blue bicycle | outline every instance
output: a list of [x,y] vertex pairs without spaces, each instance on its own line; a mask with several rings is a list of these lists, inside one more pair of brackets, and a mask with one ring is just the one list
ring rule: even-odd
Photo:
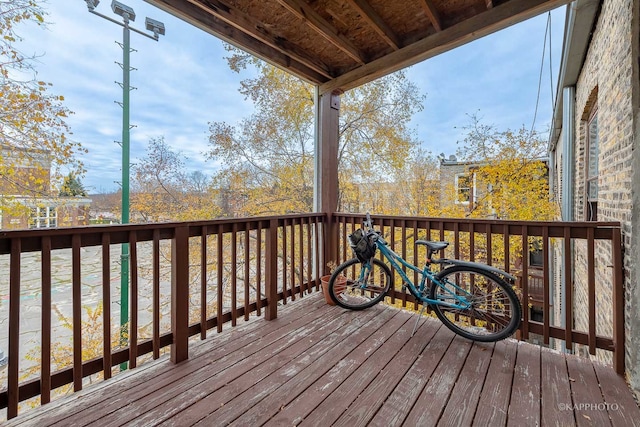
[[[393,284],[393,275],[388,265],[374,256],[378,250],[403,280],[402,290],[408,289],[414,297],[422,303],[423,309],[430,307],[443,324],[457,334],[473,341],[492,342],[502,340],[512,335],[520,326],[522,309],[519,299],[514,291],[515,277],[494,267],[478,263],[445,258],[433,259],[433,254],[449,246],[447,242],[416,240],[415,245],[425,246],[427,251],[426,263],[422,269],[407,262],[390,248],[380,232],[373,230],[372,221],[368,212],[362,229],[355,230],[348,238],[356,257],[340,265],[333,273],[328,284],[330,296],[337,305],[352,310],[366,309],[382,301]],[[401,265],[420,274],[420,281],[417,287],[402,269]],[[431,270],[433,264],[445,267],[439,273]]]

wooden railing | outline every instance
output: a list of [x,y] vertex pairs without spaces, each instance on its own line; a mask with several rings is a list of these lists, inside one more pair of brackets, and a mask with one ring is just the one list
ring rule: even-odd
[[[624,302],[621,230],[619,223],[573,222],[537,222],[466,219],[419,218],[373,215],[374,228],[381,230],[393,250],[415,265],[423,265],[426,253],[418,251],[413,242],[418,239],[450,241],[449,247],[441,252],[440,256],[490,264],[511,273],[519,278],[517,285],[523,306],[523,321],[518,338],[528,340],[535,334],[548,346],[551,339],[560,341],[556,346],[570,350],[580,349],[593,355],[598,351],[604,351],[603,359],[610,360],[618,374],[624,374]],[[329,257],[341,262],[352,257],[351,251],[346,243],[348,234],[361,226],[364,215],[337,213],[332,216],[332,229],[338,234]],[[406,307],[409,303],[415,310],[420,306],[408,291],[402,292],[402,279],[396,273],[394,285],[387,298],[390,303]],[[542,321],[533,320],[530,313],[535,301],[542,309]],[[540,265],[530,266],[530,253],[539,254]],[[413,280],[418,281],[415,273]]]
[[[224,324],[235,325],[238,320],[264,315],[267,320],[277,317],[277,307],[318,288],[320,275],[328,272],[328,261],[340,262],[353,257],[345,239],[365,219],[363,215],[337,213],[330,216],[314,214],[191,222],[2,232],[0,240],[0,266],[10,274],[0,279],[0,290],[8,291],[8,339],[3,341],[5,328],[0,335],[0,346],[8,350],[7,389],[0,391],[0,409],[6,408],[8,419],[17,416],[19,403],[39,396],[42,405],[52,400],[52,391],[64,386],[80,391],[87,381],[113,376],[115,367],[126,362],[129,368],[170,350],[174,363],[188,358],[190,337],[205,338],[209,330],[222,331]],[[624,373],[624,310],[621,232],[618,223],[529,222],[397,217],[374,215],[375,227],[380,229],[395,251],[417,266],[424,262],[424,254],[417,251],[413,243],[417,238],[452,242],[440,255],[490,264],[519,276],[518,291],[526,308],[534,293],[542,309],[542,321],[532,319],[530,310],[524,309],[519,339],[529,339],[536,333],[546,345],[558,340],[564,348],[608,353],[617,373]],[[128,342],[120,342],[120,320],[118,312],[120,269],[120,244],[130,244],[130,295],[129,318],[124,328]],[[70,326],[72,344],[67,356],[70,362],[52,364],[52,355],[60,338],[60,323],[51,318],[52,308]],[[387,302],[403,307],[420,308],[413,296],[403,291],[398,276]],[[27,323],[39,338],[35,345],[23,340]],[[541,256],[541,266],[531,267],[528,255],[534,248]],[[24,344],[33,347],[30,360],[19,350]],[[40,319],[27,318],[30,307],[42,312]],[[89,322],[98,320],[98,344],[92,341],[97,326]]]
[[[238,319],[264,315],[266,319],[276,318],[278,301],[284,304],[318,287],[321,268],[325,263],[320,248],[325,234],[323,213],[285,216],[175,223],[107,226],[45,230],[8,231],[0,233],[0,260],[5,262],[8,274],[0,289],[8,291],[8,330],[6,343],[8,347],[7,389],[0,391],[0,409],[7,409],[7,419],[17,416],[19,403],[38,396],[42,404],[50,402],[53,389],[73,384],[73,391],[80,391],[88,379],[107,378],[113,376],[113,368],[126,362],[133,369],[144,358],[157,358],[169,349],[174,363],[188,358],[190,336],[199,335],[203,340],[211,328],[221,332],[225,323],[235,326]],[[120,315],[117,309],[120,298],[120,245],[127,242],[130,248],[129,315],[124,327],[125,342],[120,342]],[[68,363],[51,362],[60,338],[55,334],[61,321],[71,326],[71,349]],[[35,345],[23,341],[25,323],[40,333]],[[40,320],[26,319],[25,313],[32,308],[42,313]],[[51,314],[53,308],[60,318],[56,329]],[[98,325],[99,345],[91,340]],[[31,345],[30,358],[21,350]]]

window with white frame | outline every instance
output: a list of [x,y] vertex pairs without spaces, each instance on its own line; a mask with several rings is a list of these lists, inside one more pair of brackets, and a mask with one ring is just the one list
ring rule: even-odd
[[476,198],[475,177],[475,173],[461,173],[455,175],[456,203],[461,204],[468,204]]
[[599,152],[598,145],[598,128],[597,111],[595,108],[590,117],[587,124],[586,141],[585,176],[585,221],[597,221],[598,184],[598,156]]
[[40,206],[36,207],[31,207],[31,213],[29,219],[29,228],[49,228],[57,226],[57,211],[55,207],[51,206]]

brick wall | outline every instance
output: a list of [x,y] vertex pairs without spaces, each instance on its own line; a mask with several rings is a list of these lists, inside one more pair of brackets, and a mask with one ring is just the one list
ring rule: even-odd
[[[576,86],[576,115],[575,119],[576,139],[575,153],[576,165],[574,180],[574,212],[576,220],[585,220],[585,156],[587,140],[587,121],[592,110],[597,107],[598,123],[598,221],[621,221],[623,231],[626,302],[625,316],[626,330],[626,365],[634,387],[639,390],[640,378],[638,355],[640,323],[636,320],[638,307],[638,282],[630,279],[637,276],[638,261],[630,257],[633,226],[638,227],[638,218],[632,219],[634,178],[636,192],[640,190],[638,179],[634,174],[633,162],[637,161],[638,153],[636,148],[635,160],[633,149],[636,138],[635,113],[638,107],[637,89],[638,83],[637,65],[633,59],[637,54],[637,41],[638,0],[604,0],[583,67]],[[586,325],[586,252],[576,244],[575,251],[576,266],[574,270],[576,329],[584,329]],[[600,244],[596,249],[596,302],[610,308],[611,295],[610,248]],[[603,307],[597,314],[598,331],[610,332],[611,324],[610,311]]]

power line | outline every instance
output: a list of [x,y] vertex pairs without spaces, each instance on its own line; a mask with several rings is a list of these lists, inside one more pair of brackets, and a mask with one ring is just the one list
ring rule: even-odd
[[[543,45],[543,49],[540,69],[539,78],[536,101],[533,120],[530,131],[530,137],[532,137],[534,132],[535,125],[539,104],[542,83],[542,79],[544,66],[546,49],[547,41],[547,36],[549,36],[549,44],[551,47],[551,42],[550,38],[551,22],[551,14],[552,13],[548,12],[547,23],[545,30]],[[549,51],[549,57],[551,58],[551,48],[550,46]],[[552,97],[552,104],[553,102],[553,88],[551,93]],[[551,67],[551,59],[549,61]],[[550,75],[550,81],[551,79],[551,73]]]

